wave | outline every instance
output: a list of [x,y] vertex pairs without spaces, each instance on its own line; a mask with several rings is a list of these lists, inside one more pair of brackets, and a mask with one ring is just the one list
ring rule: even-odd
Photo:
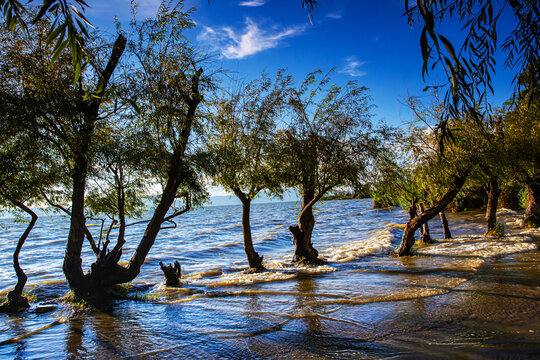
[[205,230],[195,233],[195,236],[200,235],[208,234],[212,234],[225,230],[229,230],[242,227],[242,224],[232,224],[234,225],[229,225],[225,226],[217,227]]
[[395,238],[395,236],[391,234],[389,230],[383,230],[379,231],[375,231],[375,235],[367,239],[354,241],[338,246],[333,246],[323,250],[320,253],[325,260],[331,262],[347,262],[352,261],[364,256],[369,255],[384,253],[392,246],[392,242]]
[[441,255],[459,257],[477,257],[486,259],[497,256],[517,253],[534,250],[538,247],[535,244],[530,242],[533,238],[525,235],[509,236],[500,238],[494,237],[487,237],[480,235],[466,235],[446,240],[424,247],[417,249],[417,253],[425,255]]

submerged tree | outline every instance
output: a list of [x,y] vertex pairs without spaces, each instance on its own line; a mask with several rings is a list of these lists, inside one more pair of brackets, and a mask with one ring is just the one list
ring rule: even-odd
[[[539,165],[540,157],[540,102],[537,97],[533,99],[529,96],[525,96],[515,103],[509,103],[503,108],[501,120],[502,142],[507,166],[505,173],[508,177],[521,184],[527,189],[527,201],[523,220],[527,226],[536,227],[540,227],[540,169]],[[540,72],[538,66],[535,75],[538,82]]]
[[[52,55],[45,43],[46,32],[33,27],[29,31],[35,31],[32,41],[9,41],[13,54],[18,55],[17,49],[23,47],[30,56],[24,57],[13,56],[6,64],[25,71],[16,72],[22,91],[26,94],[43,93],[44,103],[38,117],[23,124],[51,145],[62,160],[65,174],[69,174],[71,182],[65,184],[70,200],[70,206],[63,208],[71,221],[63,268],[69,285],[77,295],[99,306],[109,297],[105,288],[111,285],[130,281],[136,277],[164,222],[181,213],[184,209],[167,214],[179,197],[187,198],[186,207],[190,208],[192,201],[184,192],[186,184],[198,183],[188,155],[188,140],[198,116],[197,108],[202,101],[206,80],[202,75],[202,68],[197,67],[196,57],[183,36],[184,30],[192,26],[189,15],[180,8],[171,9],[163,4],[156,20],[147,20],[135,28],[135,37],[128,47],[131,55],[126,77],[132,80],[130,86],[119,84],[111,85],[128,41],[124,35],[119,35],[112,46],[105,46],[98,40],[86,44],[90,60],[83,65],[77,85],[73,84],[73,69],[62,60],[50,66],[46,60]],[[128,183],[121,179],[122,167],[133,169],[134,161],[123,156],[133,150],[134,143],[125,140],[133,135],[138,137],[136,154],[140,155],[138,166],[144,166],[163,183],[163,192],[136,251],[127,266],[118,265],[124,240],[121,234],[112,251],[106,251],[105,241],[100,248],[93,246],[98,257],[88,273],[83,272],[81,254],[85,238],[92,236],[85,225],[89,209],[87,202],[88,181],[99,174],[110,176],[112,185],[102,199],[112,195],[117,199],[114,210],[107,210],[124,217],[129,199]],[[131,110],[120,113],[117,104],[131,103]],[[106,165],[107,171],[96,172],[94,166],[100,162]],[[120,97],[124,88],[130,88],[130,100]],[[130,136],[113,139],[118,130]],[[113,145],[118,139],[122,146]]]
[[14,121],[14,106],[3,107],[12,111],[3,114],[0,129],[0,201],[1,206],[22,219],[24,218],[23,214],[30,215],[30,220],[26,228],[19,238],[13,254],[13,265],[17,278],[17,282],[13,290],[8,293],[4,302],[0,307],[0,311],[17,312],[29,306],[28,301],[22,294],[27,280],[27,276],[20,265],[19,256],[25,242],[36,223],[38,218],[37,214],[29,207],[40,200],[40,189],[49,185],[55,180],[52,171],[45,144],[38,138],[26,132],[12,131],[18,126]]
[[29,207],[43,200],[41,193],[48,188],[59,183],[62,173],[58,165],[58,154],[36,125],[43,117],[65,115],[65,108],[60,106],[54,111],[49,107],[51,99],[58,100],[54,95],[61,95],[48,87],[54,84],[51,68],[41,62],[43,49],[38,46],[43,38],[43,24],[38,24],[32,37],[19,30],[11,32],[3,29],[0,33],[0,107],[2,111],[0,125],[0,201],[3,207],[13,212],[22,219],[24,214],[31,216],[28,226],[19,239],[13,255],[13,263],[17,278],[17,283],[14,289],[9,292],[5,303],[2,308],[7,311],[17,311],[28,306],[28,302],[22,294],[27,280],[27,276],[20,265],[19,256],[25,242],[37,221],[38,215]]
[[[132,80],[135,114],[132,118],[120,117],[115,125],[125,131],[131,131],[137,134],[147,166],[154,176],[162,182],[163,189],[150,220],[134,253],[126,266],[119,265],[123,245],[125,242],[123,232],[119,232],[115,247],[110,252],[100,251],[100,255],[87,274],[83,274],[80,264],[68,263],[68,279],[74,275],[76,283],[72,288],[83,298],[94,300],[99,304],[108,286],[133,280],[138,274],[164,223],[190,209],[192,204],[191,199],[185,191],[185,187],[194,184],[200,190],[189,156],[189,138],[199,116],[198,108],[203,99],[203,94],[208,80],[202,76],[203,70],[197,66],[196,57],[183,35],[184,30],[193,26],[188,14],[180,8],[172,9],[162,4],[155,20],[146,20],[139,25],[134,21],[134,39],[128,43],[129,53],[135,61],[134,69],[128,73],[128,79]],[[169,211],[179,197],[185,199],[184,208]],[[122,200],[122,191],[121,182],[115,181],[117,199]],[[80,256],[81,233],[77,233],[78,239],[76,250]],[[119,202],[118,211],[123,211],[123,208]],[[115,176],[114,168],[111,174]]]
[[326,193],[335,187],[352,184],[357,181],[380,146],[380,131],[374,129],[371,122],[369,98],[366,88],[358,86],[354,81],[344,86],[330,85],[330,74],[322,75],[321,70],[308,75],[297,89],[291,90],[289,101],[291,112],[291,123],[287,128],[278,133],[279,155],[283,162],[285,185],[297,188],[303,198],[298,220],[298,225],[289,227],[293,235],[295,250],[293,261],[311,263],[319,261],[317,250],[313,247],[311,239],[315,221],[312,208]]
[[211,132],[207,143],[206,170],[216,183],[226,188],[234,193],[242,203],[242,219],[244,246],[250,271],[263,271],[262,258],[254,249],[251,231],[250,218],[250,211],[251,201],[262,191],[266,191],[271,194],[280,194],[282,189],[280,180],[278,176],[279,164],[277,157],[271,155],[276,128],[276,120],[281,114],[285,105],[286,91],[292,80],[281,69],[273,82],[266,74],[242,87],[234,94],[217,99],[215,106],[215,111],[212,115]]
[[397,256],[409,255],[415,240],[414,236],[416,231],[446,208],[454,199],[465,183],[470,173],[475,170],[480,162],[485,151],[483,142],[478,141],[478,133],[470,121],[463,119],[459,121],[451,119],[452,129],[455,133],[453,141],[442,151],[439,144],[436,132],[430,126],[438,120],[440,111],[444,111],[444,105],[435,97],[434,103],[428,106],[424,106],[415,99],[410,99],[410,105],[413,110],[418,121],[423,123],[423,127],[415,127],[408,138],[410,148],[412,152],[410,158],[414,165],[416,182],[423,190],[419,192],[423,198],[424,205],[428,207],[411,217],[405,227],[400,245],[396,251]]

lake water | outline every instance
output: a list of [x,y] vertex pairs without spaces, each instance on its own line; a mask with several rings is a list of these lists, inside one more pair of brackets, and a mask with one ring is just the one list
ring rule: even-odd
[[[398,245],[406,215],[401,209],[375,210],[367,200],[329,201],[320,205],[315,215],[317,221],[313,237],[314,245],[328,262],[325,266],[295,266],[290,263],[293,248],[288,226],[294,223],[297,203],[253,204],[252,225],[255,249],[264,256],[267,273],[246,275],[246,262],[242,242],[241,207],[237,205],[201,208],[179,217],[176,228],[162,230],[129,295],[140,300],[119,300],[111,313],[74,309],[54,301],[67,291],[61,268],[70,219],[59,216],[41,216],[22,250],[20,261],[29,278],[28,287],[38,300],[29,311],[17,316],[0,315],[0,358],[85,358],[108,359],[140,358],[265,359],[374,358],[479,358],[506,357],[533,358],[540,352],[540,267],[539,238],[536,231],[521,232],[513,227],[520,214],[506,210],[500,211],[500,219],[506,222],[507,238],[484,238],[483,214],[475,212],[448,215],[454,239],[418,249],[416,256],[404,258],[389,257],[387,253]],[[15,223],[9,218],[1,218],[0,249],[0,288],[4,292],[16,283],[10,256],[25,225]],[[164,287],[159,261],[167,262],[181,262],[184,274],[182,288]],[[129,227],[123,260],[128,260],[144,230],[143,224]],[[442,234],[439,221],[431,221],[432,236],[440,240]],[[57,309],[39,314],[36,309],[49,302],[55,304]],[[83,264],[88,268],[94,257],[87,247]],[[100,226],[91,226],[96,236]]]

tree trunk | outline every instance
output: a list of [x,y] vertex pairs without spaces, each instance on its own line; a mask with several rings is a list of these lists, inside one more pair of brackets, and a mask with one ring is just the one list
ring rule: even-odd
[[490,176],[489,182],[486,187],[488,199],[486,211],[487,233],[488,232],[495,230],[497,222],[496,213],[500,191],[498,183],[498,179],[494,176]]
[[180,286],[180,280],[182,275],[181,272],[181,267],[178,261],[174,261],[174,267],[173,264],[165,265],[160,261],[160,267],[164,274],[165,281],[165,285],[167,286],[178,287]]
[[86,299],[90,298],[91,293],[86,280],[81,266],[82,264],[81,255],[82,247],[85,236],[85,227],[84,204],[87,162],[86,156],[78,156],[75,161],[76,165],[74,168],[72,177],[73,179],[71,221],[67,244],[64,257],[63,268],[64,273],[69,286],[75,293],[79,297]]
[[451,239],[452,237],[448,222],[446,217],[444,211],[440,211],[439,214],[441,222],[443,229],[443,233],[444,239]]
[[[434,242],[430,235],[429,227],[428,225],[428,221],[426,221],[420,228],[420,240],[421,242],[426,244],[430,244]],[[420,209],[421,214],[425,211],[423,203],[419,205]]]
[[29,307],[28,300],[24,297],[22,295],[24,287],[27,281],[27,276],[19,265],[19,255],[23,245],[29,234],[35,225],[38,217],[32,210],[21,202],[6,196],[13,204],[27,213],[31,216],[31,220],[24,232],[19,239],[13,255],[13,265],[17,278],[17,282],[13,290],[8,293],[7,298],[7,302],[0,307],[0,311],[13,312],[17,312],[25,309]]
[[463,175],[454,179],[452,188],[445,193],[442,198],[431,207],[408,221],[405,227],[400,245],[396,251],[396,256],[402,256],[409,255],[415,240],[414,235],[417,229],[421,227],[425,222],[431,219],[446,207],[455,197],[463,185],[468,175],[468,170]]
[[302,207],[298,225],[289,227],[289,229],[293,235],[293,242],[295,246],[295,250],[293,258],[293,262],[302,263],[315,263],[319,262],[318,256],[318,252],[312,245],[311,238],[315,222],[312,209],[315,198],[315,193],[313,189],[304,189],[302,196]]
[[408,216],[409,214],[409,219],[413,219],[417,214],[417,203],[415,198],[413,198],[409,207],[407,210]]
[[248,260],[249,268],[249,272],[258,272],[264,270],[262,263],[263,257],[258,254],[255,250],[253,244],[250,223],[250,209],[251,199],[244,196],[240,199],[242,203],[242,221],[244,244],[244,249]]
[[163,223],[167,218],[167,214],[177,195],[177,191],[184,181],[186,176],[184,161],[184,155],[198,106],[203,97],[198,93],[200,78],[203,71],[201,67],[193,76],[191,86],[193,93],[192,97],[187,100],[187,109],[179,140],[174,149],[170,160],[167,181],[159,202],[132,257],[126,267],[117,265],[123,249],[116,247],[110,253],[104,254],[92,265],[89,275],[92,283],[100,289],[117,284],[130,282],[137,277],[144,262],[155,241]]
[[524,184],[528,192],[527,204],[524,215],[524,221],[526,225],[530,227],[540,227],[540,183],[536,182],[530,182]]
[[77,105],[83,116],[83,122],[77,135],[73,140],[73,154],[74,166],[72,172],[73,185],[72,196],[71,222],[63,265],[63,269],[69,286],[74,291],[76,295],[94,304],[99,306],[104,298],[100,284],[96,283],[95,278],[85,276],[81,266],[81,254],[86,229],[84,212],[86,179],[88,168],[88,158],[92,142],[95,125],[98,116],[103,94],[107,87],[110,79],[125,49],[126,39],[123,35],[119,35],[113,47],[112,53],[104,71],[100,75],[96,89],[89,100],[81,99]]

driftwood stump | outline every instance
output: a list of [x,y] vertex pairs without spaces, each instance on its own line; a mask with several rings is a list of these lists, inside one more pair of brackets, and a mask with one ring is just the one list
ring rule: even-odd
[[177,260],[176,262],[175,260],[173,267],[173,263],[165,266],[161,261],[160,264],[161,270],[163,271],[165,279],[165,284],[168,286],[172,286],[177,287],[180,285],[181,271],[181,267]]

